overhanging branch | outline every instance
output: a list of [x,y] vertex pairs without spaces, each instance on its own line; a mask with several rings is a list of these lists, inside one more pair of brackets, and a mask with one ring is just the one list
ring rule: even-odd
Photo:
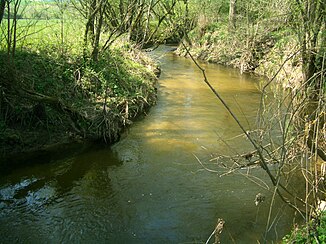
[[240,122],[236,116],[220,95],[210,83],[206,75],[205,69],[202,68],[194,58],[190,52],[188,47],[182,42],[183,47],[185,48],[186,52],[198,68],[201,71],[204,78],[204,81],[210,89],[226,109],[238,125],[239,127],[248,139],[255,149],[259,157],[259,164],[269,177],[272,183],[276,189],[276,191],[282,200],[286,203],[292,208],[296,210],[303,215],[301,210],[294,204],[285,198],[281,192],[280,193],[280,188],[282,188],[285,192],[291,196],[296,200],[303,204],[307,204],[303,200],[294,195],[284,186],[280,183],[280,178],[276,179],[269,169],[262,152],[263,150],[260,145],[257,144],[245,129]]

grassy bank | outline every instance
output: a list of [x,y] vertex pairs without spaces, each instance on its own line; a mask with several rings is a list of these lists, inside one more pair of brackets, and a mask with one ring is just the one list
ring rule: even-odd
[[156,102],[156,66],[154,62],[121,36],[111,47],[101,54],[96,62],[91,59],[88,54],[89,50],[83,47],[83,23],[78,20],[71,19],[63,26],[61,20],[39,20],[31,25],[32,20],[24,19],[18,21],[21,37],[14,55],[8,55],[6,48],[5,23],[2,27],[0,57],[0,67],[2,71],[0,75],[0,156],[5,158],[18,153],[43,149],[56,144],[87,140],[97,140],[110,143],[118,140],[121,133],[132,121],[137,116],[143,113]]

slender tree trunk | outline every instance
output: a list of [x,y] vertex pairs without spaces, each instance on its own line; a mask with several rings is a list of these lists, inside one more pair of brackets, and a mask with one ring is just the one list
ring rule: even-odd
[[99,12],[99,16],[97,25],[95,31],[94,43],[93,44],[92,58],[94,61],[98,61],[99,47],[100,37],[102,29],[103,21],[103,17],[104,13],[103,13],[105,6],[105,4]]
[[4,14],[6,2],[6,0],[1,0],[0,3],[0,24],[1,24]]
[[229,17],[229,30],[234,30],[236,27],[236,0],[230,0]]
[[61,2],[60,5],[61,21],[61,51],[63,55],[64,52],[64,9],[63,2]]
[[93,0],[91,4],[91,8],[89,20],[89,34],[91,39],[91,43],[93,44],[95,40],[95,15],[97,14],[92,14],[98,11],[97,10],[97,1],[95,0]]
[[119,13],[120,19],[120,23],[123,23],[124,21],[125,10],[123,0],[120,0],[119,5],[119,11],[120,15]]
[[[141,49],[145,43],[146,44],[145,42],[149,32],[151,31],[149,29],[150,17],[152,9],[153,1],[154,0],[150,0],[148,7],[147,16],[146,24],[144,32],[143,37],[141,44]],[[150,41],[152,40],[148,40],[146,41]]]
[[12,35],[11,30],[10,13],[10,4],[8,1],[7,8],[8,13],[7,20],[7,50],[8,64],[12,63],[11,62],[11,39]]
[[84,40],[84,51],[83,49],[84,55],[84,59],[86,58],[87,54],[87,50],[89,39],[90,36],[92,46],[94,43],[94,27],[95,17],[98,11],[100,10],[99,7],[96,7],[96,0],[92,0],[91,5],[90,3],[90,8],[87,13],[87,22],[85,27]]
[[14,7],[13,25],[13,33],[12,50],[12,57],[14,60],[16,50],[17,38],[17,16],[19,9],[21,1],[22,0],[16,0]]

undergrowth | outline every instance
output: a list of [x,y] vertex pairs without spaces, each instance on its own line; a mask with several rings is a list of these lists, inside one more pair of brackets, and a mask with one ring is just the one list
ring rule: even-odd
[[[297,52],[299,46],[295,39],[295,33],[281,23],[272,26],[267,23],[248,24],[239,22],[238,27],[234,30],[230,32],[227,20],[221,20],[218,22],[204,22],[199,18],[197,27],[189,33],[189,39],[186,39],[191,47],[191,51],[194,57],[209,62],[217,63],[237,68],[242,72],[251,72],[271,78],[285,62],[284,68],[280,71],[276,79],[283,82],[286,78],[289,82],[283,86],[295,86],[302,79],[300,54]],[[187,55],[181,45],[178,50],[179,55]],[[292,53],[297,53],[290,60],[289,57]]]
[[300,244],[311,243],[315,244],[320,243],[326,243],[326,212],[322,212],[320,217],[314,219],[309,222],[304,226],[299,227],[295,227],[293,231],[289,234],[283,238],[283,243],[296,243]]
[[154,73],[156,67],[153,61],[127,43],[120,39],[119,43],[102,54],[97,62],[84,57],[82,52],[77,53],[78,48],[58,48],[57,44],[37,45],[32,48],[25,47],[18,50],[15,55],[14,61],[9,64],[7,55],[4,51],[0,52],[0,68],[5,71],[0,74],[0,89],[1,93],[0,106],[0,135],[1,155],[33,149],[45,145],[72,139],[80,138],[100,140],[110,143],[118,140],[120,133],[126,125],[130,124],[132,119],[143,112],[155,103],[156,97],[155,85],[156,77]]

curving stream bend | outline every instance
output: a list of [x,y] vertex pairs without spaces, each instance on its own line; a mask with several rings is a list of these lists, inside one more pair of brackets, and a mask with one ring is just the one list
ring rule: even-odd
[[[111,148],[93,147],[81,153],[71,153],[59,158],[51,159],[51,154],[44,158],[42,163],[14,170],[0,178],[0,229],[1,243],[205,243],[215,227],[218,218],[222,218],[226,221],[221,237],[222,243],[252,243],[277,241],[290,230],[294,213],[277,199],[268,222],[269,208],[273,196],[271,184],[262,169],[242,169],[230,174],[210,160],[218,155],[235,155],[253,150],[233,120],[204,83],[200,72],[190,60],[178,57],[169,52],[170,47],[162,47],[153,54],[160,57],[162,72],[159,82],[158,102],[145,118],[135,123],[124,135],[121,141]],[[202,64],[206,70],[209,79],[248,130],[254,125],[259,104],[260,95],[257,89],[257,78],[247,75],[242,75],[236,70],[213,64]],[[258,206],[253,203],[257,193],[265,194],[266,200]],[[214,173],[205,170],[196,158],[197,156],[207,167],[218,170]]]

